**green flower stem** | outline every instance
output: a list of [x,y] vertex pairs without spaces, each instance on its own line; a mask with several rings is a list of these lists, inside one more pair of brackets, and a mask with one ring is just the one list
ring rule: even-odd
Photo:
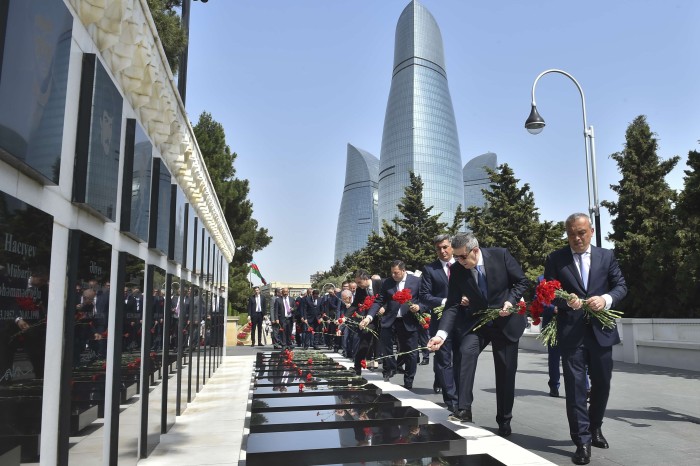
[[429,349],[428,347],[419,347],[417,348],[409,351],[393,354],[382,356],[368,360],[368,362],[371,361],[377,361],[386,358],[392,357],[396,357],[409,354],[413,352]]

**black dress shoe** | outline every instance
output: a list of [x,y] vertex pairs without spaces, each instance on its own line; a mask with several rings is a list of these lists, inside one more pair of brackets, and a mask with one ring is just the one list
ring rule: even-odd
[[428,365],[429,363],[429,358],[423,358],[420,364],[421,365]]
[[391,377],[392,377],[397,373],[394,371],[389,371],[391,372],[386,372],[383,374],[384,380],[385,382],[389,382]]
[[453,413],[448,416],[448,420],[459,422],[472,422],[472,414],[470,409],[459,409]]
[[433,389],[434,393],[438,394],[442,393],[442,388],[436,383],[433,384]]
[[601,430],[602,429],[599,428],[591,430],[592,444],[595,447],[604,449],[608,449],[609,445],[607,441],[603,435]]
[[559,397],[559,390],[556,388],[550,388],[549,395],[551,397]]
[[585,444],[577,447],[577,449],[572,458],[573,463],[579,465],[584,465],[589,463],[591,455],[591,444]]
[[407,390],[411,390],[412,388],[412,383],[404,383],[403,387],[407,389]]
[[506,437],[510,436],[512,432],[511,427],[509,422],[503,424],[499,426],[498,431],[498,435],[502,437]]

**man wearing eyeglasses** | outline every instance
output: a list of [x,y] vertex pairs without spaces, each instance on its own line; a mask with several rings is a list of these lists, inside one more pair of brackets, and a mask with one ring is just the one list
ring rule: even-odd
[[[458,383],[458,401],[457,410],[449,416],[450,420],[461,422],[472,422],[473,387],[478,357],[483,349],[490,343],[492,347],[496,380],[498,434],[504,437],[510,436],[519,340],[526,326],[526,317],[511,312],[526,290],[528,282],[520,266],[506,248],[480,248],[477,239],[471,234],[462,233],[455,236],[452,241],[453,255],[459,265],[455,264],[451,268],[445,309],[436,334],[427,344],[434,352],[442,346],[448,335],[454,340],[456,379]],[[479,318],[475,313],[490,308],[500,308],[499,317],[475,331]],[[463,300],[466,296],[466,308]]]

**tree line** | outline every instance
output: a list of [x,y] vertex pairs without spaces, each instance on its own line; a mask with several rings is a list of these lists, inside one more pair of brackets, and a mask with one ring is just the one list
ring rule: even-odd
[[[611,214],[613,231],[605,238],[613,243],[615,253],[629,288],[627,297],[620,306],[626,317],[700,317],[700,178],[697,173],[700,156],[695,150],[689,152],[682,191],[676,193],[664,179],[681,159],[678,155],[663,161],[657,154],[658,142],[643,115],[636,117],[626,130],[624,149],[610,156],[616,161],[621,178],[619,184],[610,186],[618,195],[617,202],[605,201],[601,203]],[[465,211],[459,209],[451,226],[439,220],[440,215],[431,214],[432,206],[426,207],[422,201],[423,184],[419,176],[412,174],[399,207],[400,216],[395,217],[391,223],[383,222],[381,235],[376,232],[371,233],[365,247],[347,256],[318,277],[316,285],[332,282],[339,283],[352,277],[353,271],[360,267],[386,277],[388,264],[395,259],[405,260],[408,270],[418,270],[435,259],[431,239],[438,234],[470,230],[478,239],[481,246],[507,247],[522,266],[534,289],[537,277],[542,274],[547,254],[567,244],[564,223],[541,220],[529,184],[521,184],[508,164],[502,164],[495,170],[487,169],[490,181],[488,190],[483,190],[486,202],[483,207],[470,207]]]
[[[700,317],[700,178],[697,173],[700,157],[696,150],[689,151],[683,189],[677,192],[664,179],[680,161],[679,155],[663,160],[657,155],[658,143],[644,116],[633,119],[626,131],[624,149],[610,156],[616,161],[621,177],[619,183],[611,187],[618,197],[616,201],[604,201],[600,204],[610,211],[612,231],[606,238],[612,243],[629,288],[628,296],[621,305],[626,317]],[[381,225],[381,234],[374,232],[369,236],[366,247],[347,256],[317,278],[316,286],[331,282],[337,284],[350,277],[355,269],[364,268],[373,272],[384,272],[391,260],[399,258],[405,261],[409,270],[416,270],[434,259],[431,238],[440,233],[455,233],[468,227],[484,246],[506,246],[519,262],[532,282],[543,272],[544,261],[548,253],[566,244],[564,223],[541,220],[529,185],[521,183],[507,163],[489,171],[489,190],[485,190],[486,205],[457,211],[454,221],[449,225],[422,203],[423,180],[413,174],[399,206],[401,216]],[[272,239],[253,217],[253,205],[247,198],[249,190],[248,181],[235,178],[234,162],[237,156],[226,144],[223,127],[205,111],[194,128],[196,137],[236,245],[236,250],[229,272],[229,300],[234,308],[242,308],[249,293],[248,266],[253,254],[270,244]],[[181,0],[147,0],[173,74],[177,72],[179,58],[187,43],[176,9],[181,6]]]

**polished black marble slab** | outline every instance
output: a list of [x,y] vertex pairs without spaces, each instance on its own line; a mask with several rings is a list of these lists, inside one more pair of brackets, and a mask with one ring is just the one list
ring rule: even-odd
[[363,378],[355,376],[335,377],[325,377],[312,374],[311,378],[307,377],[306,375],[290,377],[283,380],[256,379],[254,386],[257,387],[270,387],[284,385],[288,386],[295,385],[302,383],[309,385],[313,384],[318,385],[338,386],[349,385],[359,386],[367,383],[367,381]]
[[395,458],[391,460],[369,460],[358,462],[351,462],[337,461],[330,463],[315,463],[307,465],[309,466],[386,466],[401,465],[424,466],[505,466],[505,464],[486,454],[480,454],[476,455],[440,456],[427,456],[411,458]]
[[344,408],[320,409],[315,411],[311,410],[251,413],[250,433],[265,432],[276,432],[324,429],[340,429],[348,427],[356,428],[361,427],[371,427],[378,428],[383,426],[428,424],[428,417],[411,407],[400,407],[381,405],[365,404]]
[[360,386],[340,386],[318,385],[312,384],[308,385],[304,384],[303,390],[299,388],[299,384],[291,385],[281,385],[270,387],[254,387],[253,392],[253,398],[259,398],[285,396],[285,397],[329,395],[346,396],[361,393],[372,393],[377,395],[381,394],[381,390],[373,384],[369,384]]
[[366,404],[370,403],[394,406],[401,406],[400,401],[392,395],[388,394],[381,394],[362,392],[356,392],[349,395],[341,395],[331,396],[325,395],[306,397],[280,397],[259,399],[255,398],[252,402],[252,412],[287,411],[314,410],[352,407],[358,404]]
[[257,370],[263,369],[278,370],[282,370],[289,367],[302,368],[321,368],[329,370],[347,370],[349,369],[333,360],[315,361],[310,364],[307,359],[302,358],[298,360],[296,359],[292,360],[282,359],[264,359],[256,361],[255,366]]
[[421,458],[425,457],[466,455],[466,440],[448,428],[440,424],[424,424],[422,425],[390,425],[302,431],[252,433],[248,436],[246,459],[246,466],[265,466],[275,464],[283,464],[287,466],[327,464],[337,463],[339,458],[346,462],[391,461],[400,458]]

